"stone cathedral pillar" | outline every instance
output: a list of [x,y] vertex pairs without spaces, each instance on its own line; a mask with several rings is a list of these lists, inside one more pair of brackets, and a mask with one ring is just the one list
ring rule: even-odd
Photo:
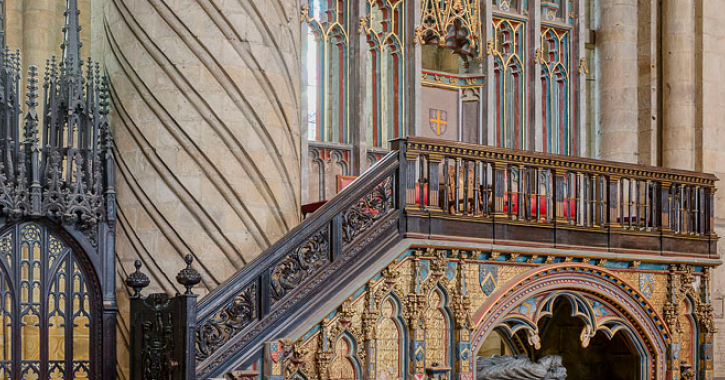
[[597,44],[599,48],[601,75],[600,89],[601,99],[601,131],[602,159],[636,163],[638,146],[637,65],[637,0],[622,0],[620,1],[600,1],[600,27],[597,31]]
[[664,99],[663,116],[663,165],[672,168],[694,170],[696,162],[696,79],[695,0],[664,0],[663,5],[663,33],[662,37],[663,61],[663,95]]
[[[299,223],[300,191],[300,155],[300,112],[300,5],[298,0],[240,0],[226,1],[204,0],[106,0],[104,13],[105,67],[110,78],[113,126],[117,151],[118,232],[117,245],[120,270],[129,271],[135,259],[142,260],[155,290],[178,292],[173,276],[184,266],[183,255],[193,254],[196,269],[202,274],[202,282],[194,292],[201,294],[213,289]],[[119,296],[120,316],[127,317],[125,296]],[[119,346],[119,362],[123,368],[127,363]]]

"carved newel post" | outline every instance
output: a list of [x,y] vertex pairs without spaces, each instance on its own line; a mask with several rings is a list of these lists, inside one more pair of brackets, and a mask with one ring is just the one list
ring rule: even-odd
[[131,300],[131,371],[133,380],[183,380],[195,378],[195,331],[197,315],[197,296],[192,293],[192,288],[201,281],[200,274],[190,266],[194,259],[188,254],[185,259],[187,267],[178,273],[176,280],[187,289],[185,293],[170,297],[164,293],[155,293],[144,297],[140,292],[150,284],[148,277],[140,271],[142,265],[140,261],[135,262],[135,272],[131,273],[125,281],[126,285],[134,290]]

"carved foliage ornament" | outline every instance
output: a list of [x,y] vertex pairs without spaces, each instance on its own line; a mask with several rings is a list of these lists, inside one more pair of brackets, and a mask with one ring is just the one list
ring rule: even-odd
[[[472,301],[463,288],[465,283],[463,266],[456,260],[463,260],[470,256],[457,251],[429,249],[416,252],[414,257],[400,262],[394,261],[383,270],[380,277],[367,283],[367,289],[354,300],[348,299],[338,309],[336,315],[320,322],[318,333],[306,336],[293,345],[289,342],[287,350],[297,353],[285,357],[286,379],[300,377],[323,380],[337,379],[349,363],[368,369],[370,378],[397,378],[395,364],[400,363],[399,371],[404,371],[403,352],[413,346],[397,343],[409,328],[411,343],[425,344],[427,334],[429,339],[424,346],[416,345],[416,364],[424,367],[429,360],[442,361],[447,351],[456,351],[449,337],[439,332],[455,327],[461,334],[454,334],[453,339],[462,339],[460,347],[468,347],[468,330],[472,327],[471,315]],[[426,275],[421,272],[421,263],[427,263]],[[442,313],[443,309],[453,317],[450,321]],[[347,342],[341,346],[342,339]],[[453,270],[453,277],[448,275]]]
[[338,309],[338,316],[333,319],[324,319],[320,325],[322,334],[319,342],[316,359],[318,378],[322,380],[335,379],[352,379],[359,368],[358,363],[365,361],[366,355],[362,344],[364,337],[361,331],[351,324],[351,319],[354,314],[350,300],[346,300]]
[[465,59],[473,57],[481,58],[483,53],[481,47],[481,24],[480,1],[476,0],[422,0],[421,11],[421,24],[416,29],[414,43],[436,43],[440,46],[450,48]]
[[202,360],[206,358],[230,339],[254,321],[257,317],[256,303],[257,291],[256,283],[252,283],[234,299],[234,301],[202,323],[197,327],[196,346],[196,352],[197,360]]
[[152,294],[145,301],[149,308],[155,310],[155,317],[151,320],[147,320],[142,323],[143,339],[143,347],[141,355],[143,363],[143,380],[170,379],[174,370],[172,354],[174,350],[173,328],[172,313],[168,312],[170,300],[165,294]]
[[308,278],[315,272],[324,265],[330,262],[330,240],[329,227],[325,227],[310,237],[300,246],[273,268],[271,275],[271,299],[273,304],[278,301]]
[[385,216],[389,210],[393,208],[393,177],[390,177],[375,187],[370,193],[366,195],[351,207],[342,213],[342,239],[345,244],[350,242],[373,225],[378,220]]

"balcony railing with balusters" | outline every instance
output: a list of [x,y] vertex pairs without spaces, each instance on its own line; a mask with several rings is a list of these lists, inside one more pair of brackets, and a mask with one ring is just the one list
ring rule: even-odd
[[613,250],[639,250],[690,255],[714,255],[717,237],[713,231],[713,208],[716,177],[709,174],[530,152],[501,149],[484,146],[419,138],[397,141],[397,149],[401,151],[404,171],[408,236],[442,237],[447,236],[490,239],[499,242],[512,241],[548,244],[558,247],[604,247]]

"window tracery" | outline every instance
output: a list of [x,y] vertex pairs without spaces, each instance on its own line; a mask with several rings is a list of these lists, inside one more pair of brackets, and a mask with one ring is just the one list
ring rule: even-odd
[[303,5],[301,20],[306,21],[308,26],[307,55],[307,75],[308,86],[307,90],[308,112],[308,134],[311,140],[344,143],[348,143],[349,94],[350,50],[351,2],[343,0],[308,0],[307,4]]
[[543,151],[551,153],[570,155],[576,154],[578,133],[576,126],[573,75],[587,75],[583,59],[578,72],[574,66],[576,60],[572,59],[577,36],[574,21],[574,2],[570,0],[548,0],[541,3],[542,26],[540,33],[542,52],[540,56],[542,88],[542,107]]
[[542,54],[541,59],[542,105],[543,115],[542,115],[544,150],[546,152],[561,154],[571,154],[571,143],[573,139],[570,116],[570,61],[570,31],[547,27],[542,27],[541,36]]
[[405,100],[404,91],[404,33],[404,12],[405,0],[366,0],[366,16],[361,19],[360,31],[365,33],[368,45],[367,62],[367,86],[368,100],[366,105],[368,118],[367,138],[370,145],[375,148],[388,147],[388,140],[401,137],[403,133]]
[[496,145],[502,147],[513,149],[528,149],[526,125],[526,95],[527,91],[525,66],[526,58],[526,23],[512,19],[502,18],[493,18],[493,48],[492,52],[494,71],[494,120],[496,135]]
[[[578,153],[577,146],[578,131],[575,102],[576,84],[574,76],[583,74],[573,66],[577,60],[572,58],[576,52],[578,36],[575,2],[571,0],[543,0],[539,12],[528,12],[529,2],[525,0],[493,0],[493,27],[490,51],[493,61],[493,76],[492,81],[494,96],[490,109],[494,111],[494,145],[512,149],[539,149],[544,152],[569,155]],[[542,25],[536,41],[527,41],[528,27],[538,18]],[[539,68],[535,65],[540,65],[541,95],[538,95],[538,86],[535,82],[534,74],[527,76],[526,69]],[[529,115],[529,111],[541,108],[540,115]]]

